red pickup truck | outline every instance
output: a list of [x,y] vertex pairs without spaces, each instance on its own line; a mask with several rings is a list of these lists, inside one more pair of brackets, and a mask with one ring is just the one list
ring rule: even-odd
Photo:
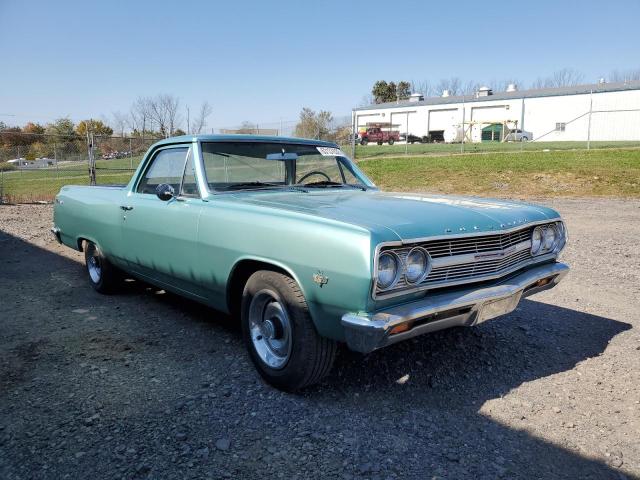
[[375,142],[379,145],[381,145],[385,142],[392,146],[394,142],[399,140],[400,136],[398,131],[386,131],[378,127],[369,128],[364,132],[360,132],[360,145],[366,145],[370,142]]

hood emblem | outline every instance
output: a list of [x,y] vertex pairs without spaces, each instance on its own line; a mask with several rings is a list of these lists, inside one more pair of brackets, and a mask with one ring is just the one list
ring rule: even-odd
[[516,249],[515,244],[514,246],[498,252],[481,253],[474,256],[475,260],[485,260],[502,258],[513,253]]

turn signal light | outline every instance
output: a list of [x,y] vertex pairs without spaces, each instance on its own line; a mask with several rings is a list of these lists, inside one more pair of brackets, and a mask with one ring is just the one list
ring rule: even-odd
[[392,328],[390,332],[390,335],[392,335],[400,333],[407,331],[411,328],[411,322],[407,322],[407,323],[400,324]]

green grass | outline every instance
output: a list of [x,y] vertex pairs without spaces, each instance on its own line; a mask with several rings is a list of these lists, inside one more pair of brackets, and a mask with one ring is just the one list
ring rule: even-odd
[[[3,172],[0,184],[4,196],[12,202],[51,201],[63,185],[89,185],[89,176],[87,164],[83,162],[61,162],[57,168],[52,167],[44,169],[22,170]],[[135,169],[143,157],[138,156],[131,159],[127,158],[108,160],[96,160],[97,169],[96,176],[98,184],[123,184],[128,182],[132,174],[131,166]]]
[[381,189],[397,191],[426,191],[444,193],[485,195],[508,197],[606,196],[617,197],[640,197],[640,149],[613,149],[609,150],[592,150],[474,154],[460,155],[383,158],[360,160],[359,165]]
[[[442,154],[411,152],[413,156],[381,156],[358,160],[359,166],[384,190],[430,192],[509,197],[603,196],[640,198],[640,149],[595,149],[590,151],[580,150],[493,152],[478,154]],[[52,199],[62,186],[70,184],[87,185],[89,180],[86,164],[62,164],[57,168],[3,172],[2,179],[3,194],[12,202],[23,202]],[[136,167],[142,157],[134,157],[131,163],[129,159],[97,160],[97,179],[99,184],[127,183],[131,176],[130,166]],[[413,145],[418,148],[431,146]]]
[[[584,142],[490,142],[455,144],[440,143],[404,145],[384,145],[370,144],[366,146],[357,145],[356,150],[356,158],[362,158],[403,155],[407,153],[411,155],[441,155],[466,153],[499,152],[540,151],[547,149],[552,150],[565,150],[586,149],[587,145],[586,141]],[[626,141],[618,141],[614,142],[591,142],[590,149],[628,148],[640,147],[640,142]],[[348,145],[345,151],[350,152]]]

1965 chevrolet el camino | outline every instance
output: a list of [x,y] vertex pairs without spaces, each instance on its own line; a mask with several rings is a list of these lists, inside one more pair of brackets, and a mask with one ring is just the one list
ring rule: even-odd
[[365,353],[418,335],[455,326],[472,326],[514,310],[521,298],[555,286],[566,274],[569,268],[556,260],[566,241],[566,229],[557,212],[545,207],[495,200],[381,192],[334,143],[288,138],[198,135],[170,138],[151,147],[128,185],[104,187],[64,186],[56,197],[53,233],[61,243],[84,252],[90,282],[98,292],[112,292],[123,275],[136,277],[240,318],[247,351],[260,374],[273,385],[291,391],[319,381],[330,370],[338,342],[344,342],[353,350]]

